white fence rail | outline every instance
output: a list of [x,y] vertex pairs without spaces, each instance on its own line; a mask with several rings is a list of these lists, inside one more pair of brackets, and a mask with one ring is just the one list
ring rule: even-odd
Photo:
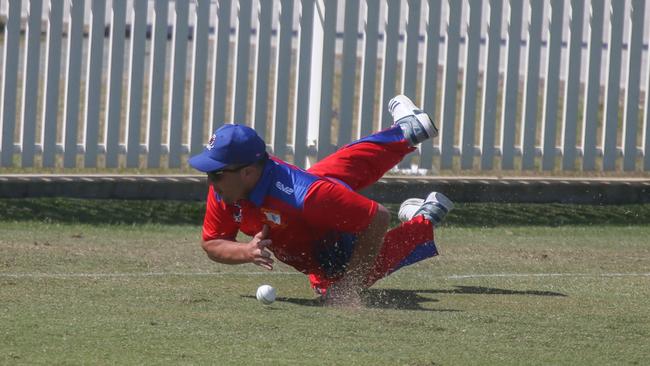
[[225,122],[249,123],[264,137],[273,153],[303,167],[358,137],[390,125],[385,103],[397,92],[411,96],[443,126],[440,137],[424,145],[400,166],[437,171],[568,171],[650,172],[649,77],[650,6],[643,0],[214,0],[173,1],[47,0],[1,0],[0,173],[4,167],[84,168],[186,168],[186,155],[199,152],[213,129]]

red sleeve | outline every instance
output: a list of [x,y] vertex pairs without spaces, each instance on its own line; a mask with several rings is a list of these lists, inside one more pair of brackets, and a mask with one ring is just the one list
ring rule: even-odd
[[233,217],[234,213],[232,207],[228,207],[223,201],[218,201],[212,188],[210,185],[206,207],[206,211],[204,219],[202,236],[204,241],[219,239],[234,239],[238,232],[239,226],[235,221]]
[[361,232],[367,228],[372,220],[377,210],[378,204],[375,202],[355,192],[350,190],[342,185],[323,180],[320,180],[313,183],[306,195],[303,208],[303,212],[305,220],[314,227],[342,232],[355,233]]

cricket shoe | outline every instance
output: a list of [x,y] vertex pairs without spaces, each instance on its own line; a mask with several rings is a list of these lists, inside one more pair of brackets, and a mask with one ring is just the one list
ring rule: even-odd
[[410,142],[412,147],[430,138],[438,136],[438,129],[431,118],[423,111],[414,105],[412,101],[407,97],[403,95],[397,95],[388,102],[388,109],[393,118],[394,126],[400,126],[406,139]]
[[410,220],[417,215],[422,215],[436,225],[440,224],[444,218],[454,207],[453,202],[443,194],[439,192],[431,192],[426,199],[412,198],[405,200],[401,205],[398,214],[399,221],[405,222]]

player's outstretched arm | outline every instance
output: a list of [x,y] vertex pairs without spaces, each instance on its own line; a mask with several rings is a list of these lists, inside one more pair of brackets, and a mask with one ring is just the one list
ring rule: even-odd
[[242,243],[232,240],[222,239],[204,240],[201,245],[209,258],[216,262],[226,264],[236,264],[253,263],[269,270],[272,270],[274,261],[271,257],[271,252],[266,248],[273,242],[268,238],[269,232],[268,225],[264,225],[263,229],[252,238],[250,242],[246,243]]

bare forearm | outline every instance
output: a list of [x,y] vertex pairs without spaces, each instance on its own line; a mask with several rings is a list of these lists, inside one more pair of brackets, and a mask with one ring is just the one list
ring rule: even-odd
[[272,271],[274,262],[271,257],[271,253],[266,248],[273,242],[269,238],[269,229],[267,225],[264,225],[261,231],[256,234],[249,243],[241,243],[236,241],[224,239],[217,239],[202,242],[202,246],[209,258],[216,262],[226,264],[237,264],[252,263]]
[[210,259],[216,262],[226,264],[238,264],[249,263],[252,261],[245,247],[244,243],[238,243],[240,242],[221,239],[214,239],[216,240],[205,241],[201,244],[204,250]]

